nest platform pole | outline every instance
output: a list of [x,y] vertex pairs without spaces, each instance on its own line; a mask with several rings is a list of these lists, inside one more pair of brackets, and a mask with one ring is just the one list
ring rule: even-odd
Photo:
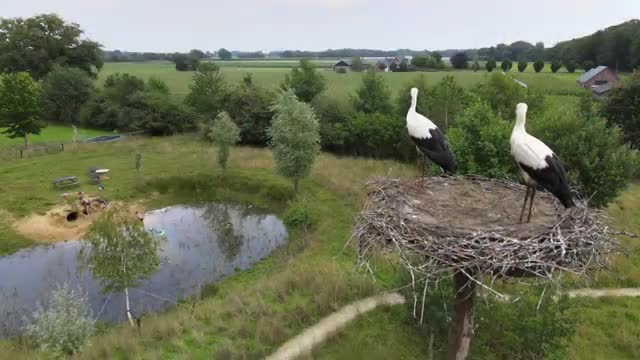
[[469,352],[471,340],[473,336],[474,318],[474,299],[477,285],[462,272],[457,272],[454,276],[454,314],[452,327],[449,335],[447,357],[448,360],[462,360],[466,359]]

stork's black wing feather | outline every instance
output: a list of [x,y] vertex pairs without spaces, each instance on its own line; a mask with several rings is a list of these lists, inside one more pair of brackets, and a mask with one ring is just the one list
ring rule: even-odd
[[431,138],[421,138],[411,137],[414,142],[420,150],[423,153],[432,161],[442,168],[447,172],[454,172],[456,168],[456,164],[455,159],[446,142],[444,134],[438,128],[430,130]]
[[550,155],[545,158],[545,160],[548,166],[541,169],[534,169],[523,164],[519,164],[522,169],[541,186],[550,192],[560,200],[564,206],[568,208],[575,206],[572,196],[566,173],[560,160],[554,155]]

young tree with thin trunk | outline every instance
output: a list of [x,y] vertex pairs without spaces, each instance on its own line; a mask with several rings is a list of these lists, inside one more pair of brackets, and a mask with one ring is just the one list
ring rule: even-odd
[[291,89],[272,106],[272,110],[275,114],[272,120],[272,124],[268,132],[274,160],[277,172],[293,181],[295,192],[298,193],[300,180],[306,177],[310,174],[314,161],[320,150],[319,120],[309,104],[299,101]]
[[160,258],[158,254],[160,247],[160,238],[153,235],[146,231],[138,219],[130,216],[129,211],[125,206],[112,204],[107,212],[93,224],[85,237],[84,244],[79,254],[79,262],[82,269],[91,269],[92,275],[100,281],[105,292],[124,292],[126,313],[131,326],[135,326],[130,304],[129,289],[138,285],[141,280],[148,278],[156,272],[160,263]]
[[237,144],[240,140],[240,129],[232,120],[227,112],[220,113],[211,127],[208,135],[211,141],[217,146],[218,150],[217,160],[222,169],[226,169],[231,146]]
[[23,138],[25,146],[28,146],[28,134],[39,134],[46,125],[40,118],[40,88],[28,73],[22,72],[9,74],[3,75],[0,84],[0,126],[7,126],[6,130],[1,132],[11,138]]

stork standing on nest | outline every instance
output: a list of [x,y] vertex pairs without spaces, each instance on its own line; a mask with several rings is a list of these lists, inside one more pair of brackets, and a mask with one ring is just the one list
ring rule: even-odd
[[520,168],[527,187],[526,193],[520,216],[520,222],[522,222],[528,198],[530,198],[528,218],[527,223],[531,218],[532,208],[537,185],[541,186],[557,197],[566,208],[575,207],[565,171],[561,162],[551,149],[541,141],[527,133],[525,128],[527,108],[527,104],[519,103],[516,109],[516,123],[512,133],[510,141],[511,147],[511,153]]
[[421,184],[423,185],[426,169],[426,160],[427,158],[442,168],[445,173],[450,173],[455,171],[456,163],[453,155],[448,146],[444,135],[436,125],[430,120],[416,111],[418,91],[417,87],[410,90],[411,98],[411,104],[406,117],[408,132],[422,157],[421,166]]

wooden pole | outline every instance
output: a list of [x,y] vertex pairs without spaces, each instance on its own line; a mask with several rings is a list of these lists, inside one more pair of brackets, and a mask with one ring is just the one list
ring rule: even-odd
[[466,360],[470,349],[470,344],[473,336],[474,318],[474,301],[476,284],[460,271],[454,275],[454,316],[451,330],[449,336],[447,358],[449,360]]

